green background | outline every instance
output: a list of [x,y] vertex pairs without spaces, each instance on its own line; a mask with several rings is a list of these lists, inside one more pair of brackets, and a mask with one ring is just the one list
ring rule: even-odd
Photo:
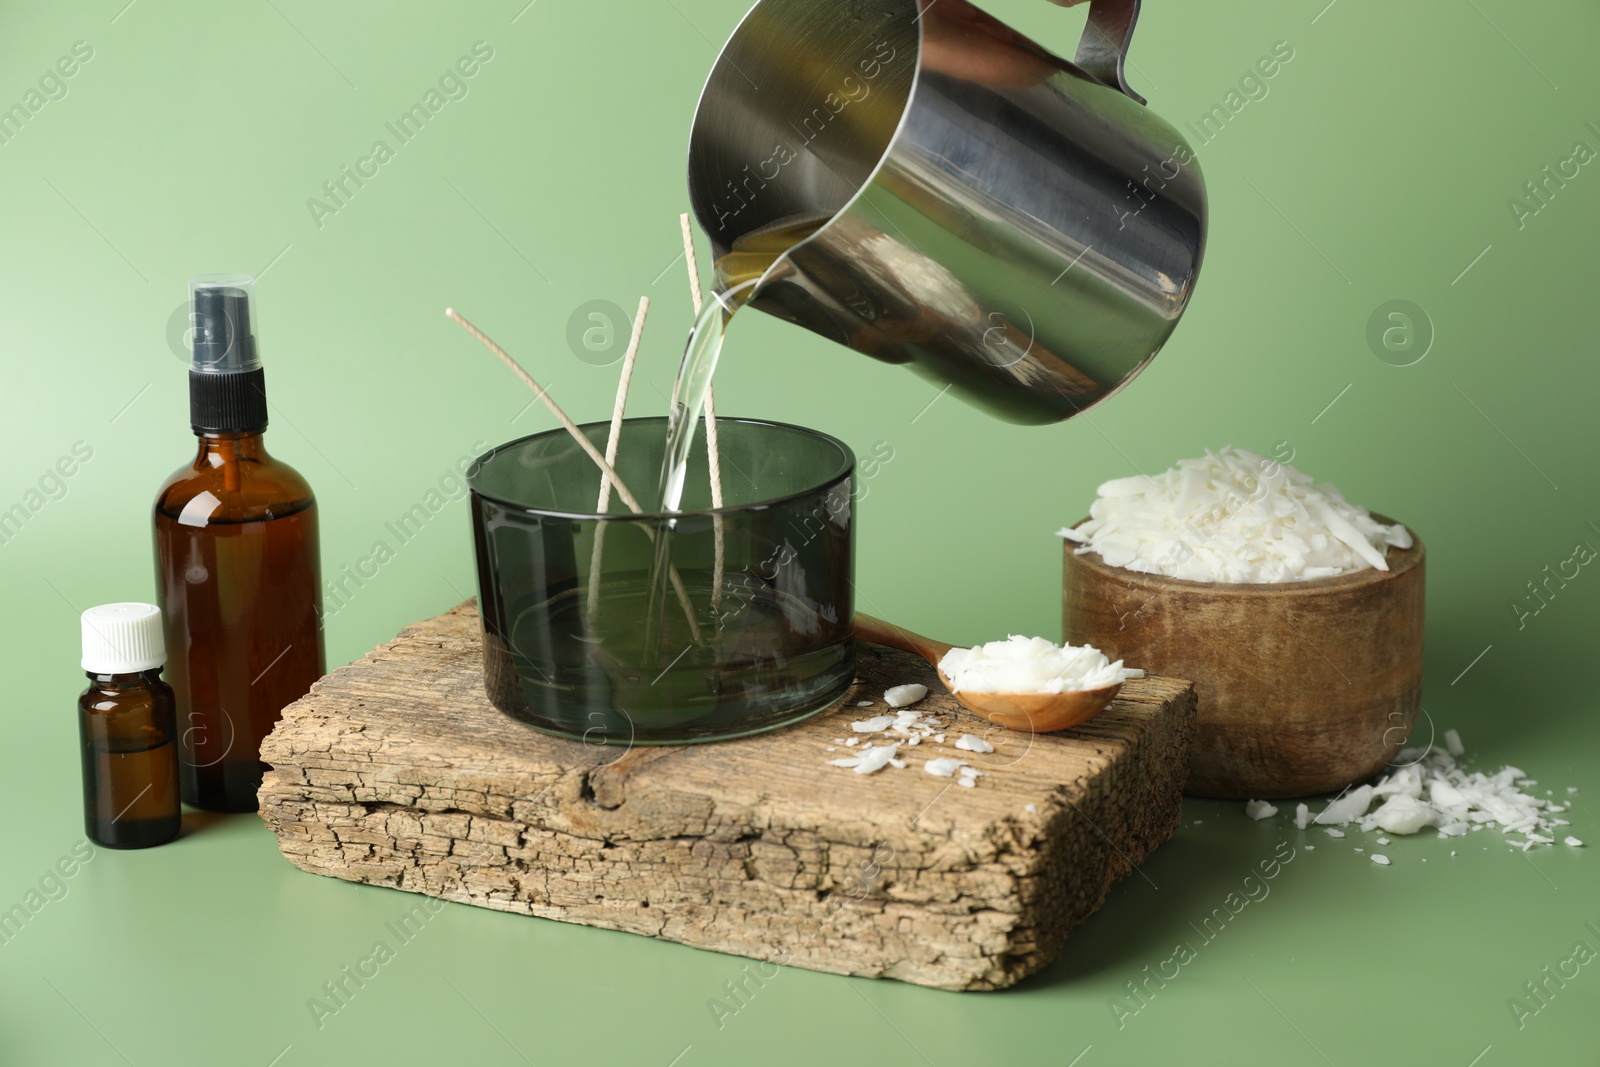
[[[633,395],[637,413],[661,413],[689,318],[677,229],[687,128],[702,81],[744,0],[619,0],[332,6],[293,0],[104,3],[7,5],[0,17],[0,107],[19,100],[77,40],[94,55],[0,152],[0,509],[19,501],[80,440],[94,455],[0,552],[6,678],[0,762],[0,909],[19,902],[82,836],[75,734],[79,608],[153,596],[148,507],[161,478],[190,457],[180,319],[191,274],[262,270],[259,317],[275,407],[269,446],[308,475],[323,504],[325,570],[353,564],[466,453],[552,424],[514,380],[441,315],[454,304],[521,356],[577,418],[604,417],[616,372],[574,356],[567,321],[584,302],[655,300]],[[1045,429],[1003,426],[908,375],[761,316],[739,319],[718,380],[720,411],[812,424],[866,452],[882,441],[895,451],[859,507],[859,582],[867,609],[957,642],[1059,630],[1060,545],[1053,531],[1084,513],[1097,484],[1230,443],[1266,452],[1287,441],[1299,467],[1416,528],[1431,550],[1425,705],[1432,725],[1459,729],[1484,769],[1515,763],[1547,787],[1580,786],[1571,831],[1599,845],[1596,702],[1583,670],[1595,642],[1600,576],[1587,569],[1520,625],[1514,603],[1581,540],[1600,548],[1593,318],[1600,165],[1588,164],[1520,227],[1507,202],[1581,140],[1600,150],[1600,12],[1590,2],[1150,0],[1128,78],[1170,122],[1196,121],[1280,40],[1295,56],[1200,154],[1213,210],[1207,262],[1185,323],[1137,384],[1091,415]],[[719,1030],[706,1006],[745,961],[641,938],[449,905],[321,1030],[305,1005],[417,898],[300,874],[253,815],[200,822],[176,844],[139,853],[98,852],[0,953],[0,1064],[297,1064],[353,1062],[1110,1064],[1115,1063],[1595,1063],[1600,964],[1587,966],[1520,1029],[1506,1003],[1600,927],[1600,881],[1587,848],[1511,852],[1485,831],[1451,847],[1428,833],[1390,845],[1391,868],[1278,819],[1251,823],[1236,803],[1186,801],[1184,827],[1071,938],[1063,961],[1012,992],[959,995],[787,969]],[[456,500],[329,621],[329,663],[341,663],[463,598],[473,584],[466,505]],[[335,215],[315,223],[306,203],[479,40],[494,58]],[[1121,1029],[1108,1006],[1282,841],[1300,849],[1278,880]],[[1424,359],[1403,368],[1376,357],[1365,337],[1374,309],[1399,298],[1424,308],[1435,335]],[[990,0],[993,14],[1070,55],[1084,16],[1036,0]]]

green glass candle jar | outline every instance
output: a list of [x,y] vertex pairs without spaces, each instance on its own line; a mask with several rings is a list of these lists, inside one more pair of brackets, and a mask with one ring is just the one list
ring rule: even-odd
[[[738,737],[795,722],[832,705],[853,681],[853,452],[833,437],[795,426],[734,418],[718,419],[724,507],[712,509],[705,448],[692,458],[681,512],[660,514],[657,488],[667,436],[664,417],[624,421],[614,468],[647,513],[634,516],[615,500],[606,514],[597,514],[602,475],[594,462],[563,429],[503,444],[485,454],[469,472],[488,696],[499,710],[548,732],[593,744],[616,745],[683,743]],[[579,428],[603,452],[608,423]]]

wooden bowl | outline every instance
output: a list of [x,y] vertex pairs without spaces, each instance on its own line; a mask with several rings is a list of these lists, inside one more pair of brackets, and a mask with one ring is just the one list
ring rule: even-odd
[[1090,644],[1131,667],[1194,681],[1198,700],[1198,719],[1185,792],[1198,796],[1239,799],[1297,797],[1336,791],[1378,772],[1405,743],[1420,708],[1424,609],[1424,545],[1418,538],[1410,549],[1388,549],[1389,572],[1370,569],[1334,578],[1263,585],[1198,582],[1110,567],[1095,553],[1076,554],[1072,542],[1065,547],[1064,638],[1072,644]]

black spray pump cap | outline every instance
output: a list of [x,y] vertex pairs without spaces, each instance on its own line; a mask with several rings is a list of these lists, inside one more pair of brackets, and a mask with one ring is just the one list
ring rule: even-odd
[[225,433],[257,431],[266,427],[267,419],[263,373],[254,335],[253,294],[255,279],[247,275],[218,275],[191,279],[190,287],[193,334],[190,384],[192,428],[197,432]]

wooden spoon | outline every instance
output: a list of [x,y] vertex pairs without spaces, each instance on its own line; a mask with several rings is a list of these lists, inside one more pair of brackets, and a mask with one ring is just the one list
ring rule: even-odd
[[[996,693],[953,690],[950,679],[940,670],[939,679],[961,704],[976,715],[1009,729],[1032,732],[1051,732],[1072,728],[1088,720],[1106,708],[1121,688],[1120,684],[1093,690],[1067,691],[1059,693]],[[956,646],[925,637],[858,611],[853,630],[857,639],[913,653],[937,667],[944,655]]]

